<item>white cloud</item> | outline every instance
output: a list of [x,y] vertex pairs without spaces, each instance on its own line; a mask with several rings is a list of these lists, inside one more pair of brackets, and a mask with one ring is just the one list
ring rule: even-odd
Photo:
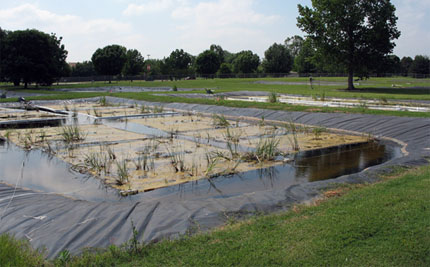
[[92,54],[97,48],[114,43],[123,45],[127,45],[124,40],[136,40],[136,37],[130,38],[133,34],[131,25],[126,23],[111,19],[92,19],[86,20],[78,16],[70,15],[60,15],[39,8],[35,5],[29,4],[24,4],[13,8],[0,10],[0,24],[4,29],[11,30],[34,28],[44,32],[51,33],[51,32],[63,37],[63,42],[69,52],[68,61],[74,61],[89,60]]
[[122,13],[127,16],[139,15],[158,12],[172,8],[179,5],[183,5],[187,3],[187,1],[185,0],[150,0],[141,4],[137,4],[133,3],[129,4],[125,10]]
[[273,42],[265,33],[265,28],[280,20],[280,16],[270,15],[266,15],[259,13],[254,10],[254,0],[217,0],[213,1],[201,2],[195,6],[181,6],[172,11],[172,17],[178,21],[177,28],[181,33],[181,39],[185,47],[189,47],[194,52],[200,52],[204,49],[208,49],[209,45],[213,43],[221,44],[224,49],[229,49],[233,52],[246,49],[258,50],[259,54]]

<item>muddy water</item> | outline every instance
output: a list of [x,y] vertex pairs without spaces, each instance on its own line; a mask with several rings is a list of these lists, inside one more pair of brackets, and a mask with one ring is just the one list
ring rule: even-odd
[[32,189],[42,193],[55,193],[74,198],[95,201],[125,201],[143,199],[158,199],[162,198],[183,199],[195,199],[211,197],[224,197],[238,195],[243,193],[282,188],[306,182],[327,179],[360,171],[372,165],[379,164],[392,158],[401,156],[400,148],[394,146],[374,143],[327,150],[323,153],[315,152],[308,152],[298,155],[295,160],[290,164],[252,171],[230,176],[221,176],[209,180],[205,179],[143,193],[126,198],[120,198],[116,190],[105,187],[98,179],[72,171],[68,164],[56,158],[51,158],[47,154],[37,150],[31,151],[24,151],[12,144],[3,141],[0,145],[0,182]]

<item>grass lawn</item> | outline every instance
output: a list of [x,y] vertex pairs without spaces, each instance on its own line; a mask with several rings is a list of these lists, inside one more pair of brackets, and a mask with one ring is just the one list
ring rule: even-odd
[[[110,84],[106,82],[102,82],[54,85],[49,87],[40,87],[40,89],[46,90],[58,88],[82,88],[95,87],[118,86],[166,87],[172,87],[175,85],[180,88],[211,88],[218,92],[237,91],[241,90],[260,91],[272,91],[280,93],[310,96],[325,94],[326,97],[341,97],[352,98],[375,99],[407,99],[430,100],[430,79],[415,79],[402,77],[392,78],[372,78],[356,86],[358,90],[350,92],[342,90],[347,85],[325,85],[324,82],[346,82],[346,77],[323,77],[314,79],[314,90],[308,84],[267,84],[255,83],[260,81],[273,82],[305,83],[309,82],[309,78],[265,78],[243,79],[204,79],[190,80],[168,81],[154,81],[150,82],[142,81],[121,81]],[[17,90],[12,85],[2,85],[0,88],[11,90]]]
[[[246,221],[235,222],[208,233],[204,233],[174,241],[165,241],[155,244],[138,247],[137,253],[132,249],[112,247],[103,252],[93,253],[87,252],[80,256],[71,258],[67,266],[109,266],[113,265],[130,266],[206,266],[210,265],[225,266],[237,265],[250,266],[269,266],[273,265],[290,266],[313,266],[322,265],[337,266],[341,265],[360,266],[430,266],[430,165],[419,168],[407,170],[398,170],[390,176],[383,177],[382,181],[373,185],[344,186],[327,191],[325,199],[309,206],[302,205],[294,207],[291,211],[273,215],[258,216]],[[39,263],[39,258],[32,258],[32,252],[24,249],[17,252],[3,252],[5,247],[17,247],[18,241],[11,240],[4,234],[0,240],[0,263],[25,262],[30,265]],[[68,257],[64,257],[54,263],[58,265],[64,264]]]
[[[28,97],[29,100],[42,100],[69,99],[109,95],[140,100],[163,102],[167,103],[176,102],[227,106],[232,107],[246,108],[247,107],[291,111],[346,113],[359,113],[379,115],[419,117],[430,117],[430,113],[398,111],[388,111],[372,110],[365,107],[355,108],[337,108],[304,106],[275,103],[265,103],[234,101],[218,101],[210,99],[204,99],[180,97],[158,96],[166,93],[158,92],[156,97],[152,92],[132,93],[114,93],[110,94],[103,92],[60,92],[50,90],[56,88],[75,88],[109,86],[132,86],[155,87],[171,87],[175,85],[181,88],[195,88],[200,89],[192,93],[205,93],[204,88],[213,88],[217,92],[226,92],[243,90],[258,91],[267,91],[297,95],[353,98],[364,99],[375,99],[383,101],[393,99],[430,100],[430,90],[422,87],[430,88],[430,79],[390,78],[371,78],[364,87],[359,86],[360,90],[349,92],[339,89],[344,88],[340,85],[334,86],[330,85],[316,86],[316,89],[311,89],[309,85],[256,84],[257,81],[276,82],[307,82],[308,78],[267,78],[265,79],[202,79],[186,81],[156,81],[152,82],[138,81],[131,82],[127,81],[116,82],[109,84],[105,82],[59,85],[37,89],[20,90],[35,93],[42,93],[47,95],[32,97]],[[347,78],[317,78],[327,82],[343,82]],[[17,98],[0,99],[0,102],[15,102]],[[392,84],[404,86],[406,88],[390,88]],[[11,87],[3,87],[9,90],[18,90]],[[175,92],[179,94],[190,92]]]

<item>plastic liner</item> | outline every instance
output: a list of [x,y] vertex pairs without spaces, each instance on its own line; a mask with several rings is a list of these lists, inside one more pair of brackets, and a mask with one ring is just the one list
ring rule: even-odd
[[195,228],[203,231],[220,225],[226,221],[229,216],[247,216],[256,212],[272,212],[287,209],[296,203],[302,203],[311,200],[319,195],[321,191],[330,187],[335,183],[362,183],[376,181],[379,174],[386,172],[393,166],[417,166],[427,164],[430,156],[430,119],[425,118],[392,117],[355,114],[336,114],[276,111],[256,109],[245,109],[205,105],[174,103],[153,103],[108,97],[108,101],[118,103],[126,102],[150,105],[161,105],[167,108],[200,112],[259,118],[263,117],[267,120],[287,121],[372,134],[377,137],[386,137],[396,141],[404,147],[406,154],[402,157],[393,159],[382,164],[368,168],[358,173],[346,175],[329,180],[305,183],[284,188],[280,188],[223,197],[203,197],[197,200],[173,200],[169,198],[160,198],[116,203],[106,202],[98,203],[67,198],[61,195],[44,193],[23,189],[0,183],[0,233],[9,232],[19,238],[28,239],[34,248],[46,248],[47,256],[53,258],[66,249],[75,254],[80,253],[84,247],[106,247],[112,244],[121,244],[132,238],[132,220],[144,242],[154,242],[167,238],[173,238],[192,232]]

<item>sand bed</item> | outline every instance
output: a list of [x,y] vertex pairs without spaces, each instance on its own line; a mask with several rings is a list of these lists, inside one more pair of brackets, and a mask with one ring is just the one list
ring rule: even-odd
[[[189,113],[174,116],[133,119],[126,122],[157,129],[169,133],[161,137],[127,130],[127,124],[122,130],[103,124],[92,124],[76,126],[50,127],[32,129],[2,130],[0,134],[24,149],[40,148],[67,162],[77,171],[91,174],[101,179],[109,186],[132,193],[146,191],[196,180],[249,171],[285,163],[291,159],[293,154],[299,151],[317,149],[346,144],[366,142],[368,137],[335,134],[324,129],[312,128],[300,128],[299,132],[294,132],[285,124],[276,126],[266,125],[263,121],[253,124],[241,121],[228,120],[224,118],[207,117],[199,114]],[[136,105],[132,107],[104,106],[97,104],[81,103],[66,108],[82,113],[86,111],[89,115],[106,116],[115,116],[141,114],[142,108]],[[270,156],[257,154],[264,144],[272,145]],[[68,140],[64,137],[69,131],[77,132],[78,137]],[[52,109],[65,109],[65,106],[56,105]],[[36,111],[21,112],[36,115]]]

